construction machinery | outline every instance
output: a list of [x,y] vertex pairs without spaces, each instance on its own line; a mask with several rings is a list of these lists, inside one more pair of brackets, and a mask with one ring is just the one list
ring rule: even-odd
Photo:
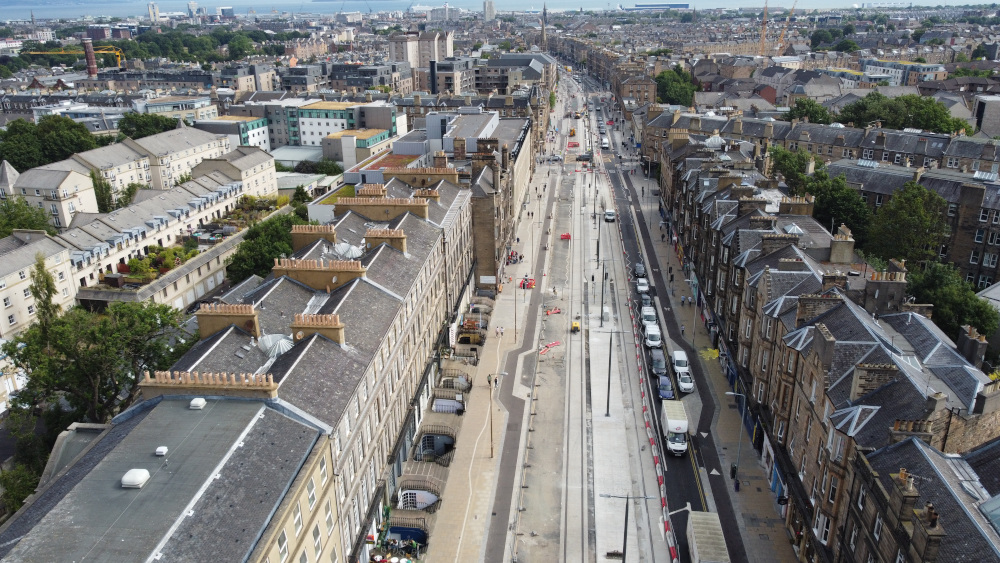
[[782,55],[784,52],[786,47],[785,43],[785,39],[788,28],[790,24],[790,21],[797,3],[797,0],[795,0],[789,12],[784,25],[781,32],[778,42],[778,55]]
[[759,56],[763,57],[766,56],[766,45],[767,29],[768,5],[766,1],[765,3],[763,13],[761,29],[760,35]]
[[[58,49],[42,51],[23,51],[22,54],[41,55],[62,55],[85,56],[85,52],[84,47],[70,46]],[[113,54],[116,58],[116,64],[120,69],[124,54],[122,50],[114,46],[93,46],[93,52],[98,55],[107,54]]]

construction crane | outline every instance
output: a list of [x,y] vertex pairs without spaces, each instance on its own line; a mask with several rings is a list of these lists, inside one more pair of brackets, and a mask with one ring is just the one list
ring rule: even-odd
[[783,54],[786,47],[785,42],[786,33],[790,24],[791,18],[797,3],[797,0],[795,0],[789,12],[784,25],[782,29],[778,43],[779,55]]
[[[43,51],[23,51],[22,54],[65,55],[86,56],[83,47],[73,47],[66,47],[58,49]],[[114,46],[93,46],[95,55],[114,54],[116,58],[117,67],[121,68],[121,64],[124,54],[122,50]]]
[[764,57],[766,54],[766,43],[767,25],[768,5],[766,1],[765,3],[762,20],[761,34],[760,41],[759,52],[759,56]]

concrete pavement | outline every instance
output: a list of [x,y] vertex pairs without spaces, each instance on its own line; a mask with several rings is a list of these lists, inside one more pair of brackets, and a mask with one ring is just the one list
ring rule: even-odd
[[[713,494],[714,488],[706,488],[709,506],[713,507],[720,502],[729,502],[738,516],[737,522],[746,552],[746,560],[753,562],[793,562],[797,561],[784,527],[784,519],[769,487],[766,471],[751,443],[751,438],[740,422],[741,397],[724,394],[732,389],[716,356],[709,349],[709,332],[692,305],[676,306],[682,296],[691,299],[692,289],[684,282],[678,257],[670,243],[654,240],[660,231],[657,198],[651,194],[656,187],[654,183],[641,178],[641,170],[630,178],[639,194],[645,186],[645,198],[640,195],[643,214],[653,239],[652,248],[647,248],[647,253],[654,250],[664,276],[672,266],[675,272],[674,295],[660,297],[671,304],[670,310],[677,325],[686,324],[685,340],[690,343],[693,335],[700,355],[691,361],[700,361],[716,402],[720,406],[715,414],[712,433],[721,464],[717,467],[705,467],[702,473],[704,483],[722,476],[727,484],[725,495]],[[738,462],[740,489],[737,493],[729,476],[730,464]],[[701,401],[697,401],[689,414],[693,422],[700,418]],[[676,339],[680,339],[680,334],[671,334]]]

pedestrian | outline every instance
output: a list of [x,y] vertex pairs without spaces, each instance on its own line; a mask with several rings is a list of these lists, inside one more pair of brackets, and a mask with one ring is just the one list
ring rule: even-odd
[[500,328],[501,327],[497,326],[495,328],[495,336],[498,337],[500,336]]
[[665,238],[666,236],[665,234],[661,234],[661,242],[665,242]]
[[681,323],[680,330],[682,337],[684,336],[685,332],[685,325]]
[[504,336],[504,328],[502,325],[500,328],[500,335],[501,337]]

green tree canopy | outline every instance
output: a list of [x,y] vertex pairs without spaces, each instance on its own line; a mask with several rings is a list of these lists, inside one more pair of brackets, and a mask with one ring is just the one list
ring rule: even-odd
[[270,272],[275,258],[292,253],[291,238],[291,225],[307,223],[300,216],[286,214],[272,217],[248,229],[243,241],[227,261],[227,275],[233,283],[238,283],[255,274],[264,277]]
[[698,89],[693,82],[690,74],[682,69],[679,65],[675,65],[672,70],[662,72],[656,76],[657,88],[657,96],[662,103],[690,106],[693,104],[694,94]]
[[849,187],[843,174],[832,179],[824,168],[819,168],[806,182],[806,192],[815,197],[813,217],[823,226],[830,228],[831,233],[835,233],[839,225],[843,224],[850,229],[858,247],[862,247],[866,242],[872,216],[869,208],[862,199],[859,192]]
[[802,148],[796,151],[790,151],[778,145],[772,145],[769,150],[773,171],[782,175],[791,195],[805,195],[808,176],[807,172],[812,156]]
[[44,157],[48,163],[54,162],[70,158],[73,154],[97,148],[97,142],[86,126],[66,117],[55,115],[41,117],[36,126],[37,135],[42,147]]
[[41,142],[36,133],[36,126],[32,123],[22,119],[18,119],[8,123],[6,131],[0,132],[0,159],[6,160],[17,170],[21,172],[47,163],[45,159]]
[[783,117],[785,120],[800,119],[808,119],[809,123],[824,124],[830,124],[832,121],[832,117],[826,108],[814,100],[807,98],[798,98],[795,103],[795,106],[791,108],[789,112],[785,113]]
[[26,387],[17,394],[16,401],[20,407],[31,408],[63,402],[69,407],[76,420],[103,423],[132,404],[138,391],[137,381],[144,371],[168,369],[187,348],[187,344],[179,336],[180,312],[167,305],[144,302],[114,302],[103,312],[97,314],[77,307],[52,320],[46,336],[37,322],[3,347],[14,366],[24,370],[28,377]]
[[848,39],[843,39],[836,44],[832,49],[836,51],[848,53],[852,53],[859,50],[858,44],[852,40]]
[[893,98],[889,98],[878,92],[873,92],[860,99],[842,108],[837,118],[841,123],[852,123],[860,128],[874,122],[881,122],[883,127],[894,129],[915,128],[941,133],[953,133],[963,129],[968,132],[972,131],[968,123],[963,120],[951,117],[947,108],[941,103],[933,98],[916,95],[906,95]]
[[123,136],[134,139],[138,139],[171,130],[176,128],[178,120],[170,117],[154,114],[126,113],[119,122],[119,131]]
[[818,29],[811,34],[810,39],[811,47],[814,49],[825,43],[832,43],[834,39],[829,30],[823,29]]
[[946,220],[947,203],[941,196],[913,181],[909,181],[875,212],[869,232],[870,238],[867,244],[868,251],[885,260],[895,259],[904,260],[915,265],[925,261],[931,261],[937,258],[940,246],[951,231]]
[[976,328],[980,334],[992,335],[1000,325],[1000,315],[996,309],[985,300],[978,297],[972,285],[963,280],[959,271],[953,265],[936,262],[930,262],[923,268],[912,269],[908,275],[908,293],[914,297],[916,302],[934,304],[932,321],[948,336],[957,341],[961,326],[968,324]]
[[48,216],[44,209],[30,206],[25,199],[18,197],[10,197],[0,200],[0,238],[8,237],[16,229],[24,229],[43,230],[54,236],[56,231],[49,222]]

